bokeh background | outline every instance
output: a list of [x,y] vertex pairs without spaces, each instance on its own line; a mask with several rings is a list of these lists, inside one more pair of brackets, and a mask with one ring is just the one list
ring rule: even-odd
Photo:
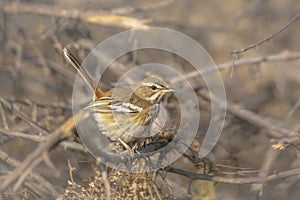
[[[276,32],[300,11],[300,3],[296,0],[278,0],[216,1],[177,0],[163,1],[131,0],[101,0],[45,1],[41,0],[15,1],[0,0],[0,97],[17,106],[39,126],[48,131],[54,130],[72,115],[71,106],[72,87],[76,72],[68,65],[63,57],[62,48],[69,43],[77,44],[76,54],[81,61],[92,48],[105,39],[124,30],[146,26],[162,27],[174,29],[190,36],[202,45],[217,64],[234,61],[231,51],[244,48]],[[250,59],[249,63],[220,70],[224,80],[228,101],[251,111],[265,119],[271,118],[278,121],[297,133],[300,116],[299,102],[300,68],[300,19],[273,39],[238,55],[235,62],[239,59]],[[268,158],[268,151],[273,159],[267,175],[299,167],[299,153],[296,145],[292,145],[281,151],[272,149],[271,137],[268,131],[228,113],[223,133],[215,149],[207,157],[216,169],[215,174],[230,177],[257,177],[259,170]],[[88,153],[68,148],[57,147],[49,153],[35,170],[56,187],[61,195],[67,186],[70,178],[68,160],[74,168],[73,175],[76,182],[84,184],[93,173],[92,164],[94,159]],[[232,184],[194,181],[189,191],[189,180],[176,174],[169,174],[167,178],[171,189],[169,199],[249,199],[254,186],[250,184]],[[299,176],[295,176],[285,179],[281,179],[265,184],[261,193],[253,199],[299,199],[300,193],[299,189],[300,185]],[[29,139],[0,134],[0,150],[20,162],[36,148],[38,143]],[[0,125],[1,129],[23,132],[39,136],[38,132],[2,104]],[[184,62],[170,56],[150,52],[148,57],[146,52],[138,59],[134,53],[117,61],[129,66],[151,60],[152,56],[163,56],[171,62],[184,66]],[[201,111],[200,136],[204,134],[210,119],[209,103],[199,96]],[[35,189],[22,186],[18,192],[6,192],[0,195],[4,198],[37,198],[44,197],[30,192]],[[183,158],[176,164],[185,170],[200,172]],[[2,160],[0,166],[2,178],[13,169]],[[275,59],[262,62],[251,62],[251,58],[256,57],[262,58],[271,54]],[[80,143],[79,139],[74,136],[70,140]]]

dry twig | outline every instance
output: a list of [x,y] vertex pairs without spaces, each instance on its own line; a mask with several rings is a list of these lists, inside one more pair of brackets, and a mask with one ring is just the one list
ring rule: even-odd
[[[279,62],[300,59],[300,52],[281,51],[283,52],[281,52],[276,54],[272,54],[260,56],[243,58],[234,61],[228,61],[223,63],[217,64],[217,67],[211,66],[203,66],[203,68],[199,71],[193,71],[184,75],[185,76],[183,77],[188,79],[197,77],[200,75],[205,75],[205,73],[216,72],[217,70],[226,69],[239,66],[246,65],[260,64],[266,62]],[[180,77],[177,77],[169,81],[172,83],[175,83],[182,80],[184,78]]]
[[[39,174],[36,172],[34,171],[29,174],[30,177],[42,186],[44,186],[52,195],[56,197],[58,194],[58,193],[52,184],[45,179]],[[17,167],[21,165],[21,163],[14,159],[10,157],[9,156],[9,155],[0,149],[0,159],[5,162],[12,167]],[[25,185],[27,184],[25,181]]]
[[13,104],[11,104],[6,100],[1,97],[0,98],[0,102],[8,109],[12,109],[12,111],[15,115],[19,117],[27,123],[32,127],[41,133],[45,135],[48,135],[48,131],[43,128],[31,120],[25,113],[21,111],[17,105]]
[[270,41],[271,40],[277,36],[284,31],[294,23],[300,18],[300,13],[297,13],[296,15],[289,20],[286,24],[282,26],[279,30],[272,34],[260,41],[250,45],[247,47],[240,50],[235,50],[231,51],[231,55],[232,54],[235,56],[241,53],[248,51],[250,49],[255,48],[260,46],[266,42]]
[[260,183],[264,184],[268,182],[273,181],[280,179],[286,178],[292,176],[300,175],[300,168],[297,168],[282,172],[273,174],[265,177],[251,177],[247,178],[233,177],[234,178],[228,177],[224,177],[209,175],[203,174],[199,174],[188,171],[181,169],[173,167],[168,167],[166,170],[169,172],[184,176],[190,179],[195,180],[203,180],[212,181],[220,183],[237,184],[243,184]]
[[[227,101],[227,103],[226,110],[230,113],[243,120],[257,127],[266,129],[271,137],[281,137],[286,136],[289,134],[293,133],[294,131],[287,128],[281,123],[278,121],[274,119],[263,117],[255,113],[248,110],[242,108],[238,105],[231,103]],[[216,95],[211,94],[205,89],[201,89],[203,90],[199,90],[199,94],[205,98],[206,99],[215,101],[218,104],[222,106],[224,104],[221,102],[225,101],[223,99],[219,99]],[[213,98],[211,98],[211,95],[213,95]]]
[[5,113],[3,109],[2,103],[0,103],[0,113],[3,125],[5,129],[8,129],[8,126]]
[[[20,176],[24,173],[23,172],[30,168],[32,169],[42,161],[41,157],[44,152],[48,152],[49,151],[58,143],[68,137],[72,134],[71,131],[74,127],[75,126],[73,117],[71,117],[64,123],[50,134],[45,142],[39,144],[39,146],[31,153],[26,157],[22,164],[13,170],[10,174],[5,177],[0,186],[0,192],[2,192],[14,181]],[[84,112],[79,112],[75,117],[81,120],[84,116]]]
[[[0,128],[0,133],[4,134],[8,136],[18,137],[30,140],[37,142],[43,142],[47,141],[48,137],[46,136],[36,135],[32,135],[32,134],[15,131],[10,130],[6,129]],[[63,141],[59,143],[59,145],[65,148],[73,149],[74,150],[78,150],[83,152],[87,152],[86,148],[81,144],[75,142],[67,141]]]
[[[259,171],[258,176],[262,178],[267,177],[272,170],[275,162],[277,159],[280,153],[281,152],[277,150],[271,147],[273,146],[269,145],[267,150],[264,156],[264,158]],[[263,192],[263,184],[259,183],[260,184],[254,183],[256,184],[252,184],[250,190],[249,195],[249,199],[257,199],[259,195],[260,196],[261,196]]]
[[24,13],[42,15],[54,17],[68,18],[80,20],[84,21],[88,23],[104,25],[109,26],[115,26],[125,28],[146,28],[148,27],[145,23],[150,21],[145,19],[141,20],[130,17],[120,15],[116,15],[108,13],[96,11],[87,11],[72,9],[66,9],[50,6],[48,5],[34,4],[15,2],[4,5],[3,10],[6,13]]
[[126,7],[113,9],[111,12],[113,14],[129,14],[134,12],[150,10],[160,8],[165,7],[169,5],[175,1],[173,0],[166,0],[155,3],[147,4],[148,5],[144,5],[138,6],[140,5],[136,5],[133,7]]

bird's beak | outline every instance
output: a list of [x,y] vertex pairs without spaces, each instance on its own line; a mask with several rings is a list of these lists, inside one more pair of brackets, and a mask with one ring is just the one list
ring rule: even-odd
[[170,88],[167,88],[160,91],[163,93],[171,93],[175,92],[175,90]]

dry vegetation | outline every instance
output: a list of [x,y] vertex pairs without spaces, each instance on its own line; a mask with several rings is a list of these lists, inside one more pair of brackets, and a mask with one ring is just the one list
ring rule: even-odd
[[[105,1],[90,0],[86,1],[11,1],[1,0],[0,5],[0,109],[0,189],[2,199],[92,199],[106,199],[111,193],[112,199],[248,199],[299,199],[300,173],[299,145],[300,91],[300,38],[300,21],[299,4],[297,0],[284,1],[280,0],[266,1],[260,0],[244,1],[232,0],[224,2],[218,1],[175,0],[159,1],[123,1],[119,0]],[[145,174],[128,174],[105,168],[101,164],[97,166],[95,160],[82,145],[74,129],[71,106],[72,89],[75,72],[65,61],[62,54],[62,48],[71,42],[78,45],[77,51],[78,57],[82,60],[95,45],[109,37],[124,30],[148,26],[166,27],[185,33],[200,43],[210,54],[217,64],[224,80],[228,102],[225,126],[217,145],[205,159],[198,159],[197,152],[210,120],[210,96],[205,88],[200,85],[201,81],[193,81],[193,86],[198,97],[201,110],[201,119],[199,133],[191,148],[177,161],[170,166],[155,173]],[[184,68],[186,63],[169,55],[146,51],[137,58],[135,54],[122,57],[117,61],[126,67],[148,62],[161,56],[166,59],[167,64],[176,64]]]

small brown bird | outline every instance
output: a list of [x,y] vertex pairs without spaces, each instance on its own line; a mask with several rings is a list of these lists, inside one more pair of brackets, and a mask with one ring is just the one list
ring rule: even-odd
[[166,94],[174,91],[167,86],[166,82],[158,78],[152,77],[147,78],[132,86],[114,88],[104,93],[100,88],[96,87],[92,80],[80,65],[80,64],[67,48],[64,48],[64,54],[67,59],[78,72],[93,91],[95,91],[94,100],[85,109],[90,110],[101,132],[113,141],[119,140],[118,141],[127,143],[132,142],[142,137],[145,137],[145,133],[149,132],[151,126],[158,115],[160,110],[160,106],[159,104],[163,96]]

